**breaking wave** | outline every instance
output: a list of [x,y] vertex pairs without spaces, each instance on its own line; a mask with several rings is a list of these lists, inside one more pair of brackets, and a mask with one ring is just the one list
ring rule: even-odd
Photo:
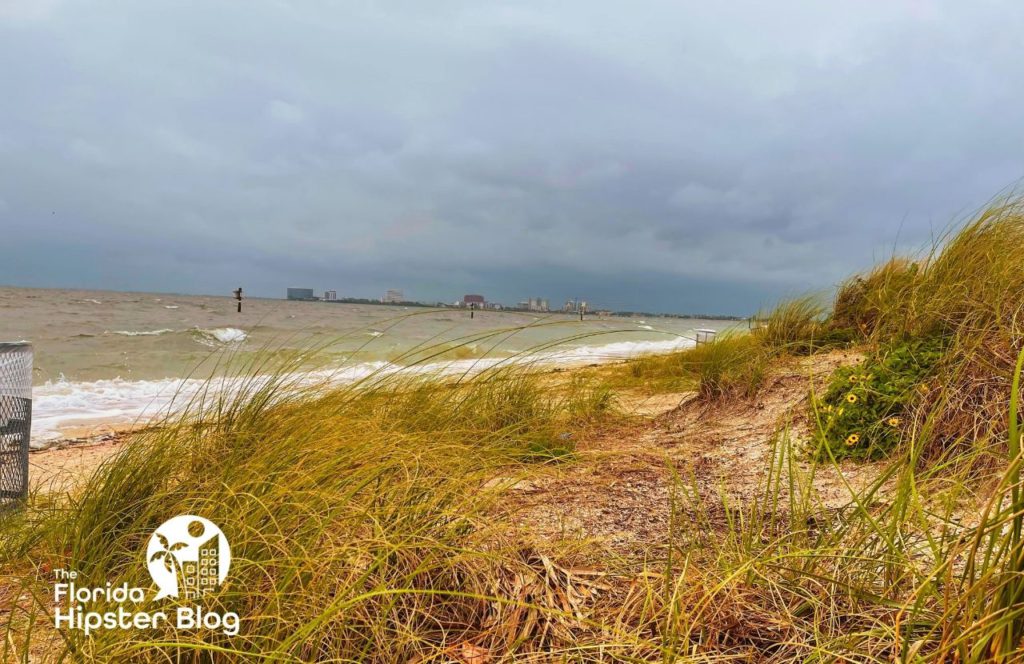
[[248,337],[248,333],[238,328],[227,327],[223,328],[205,329],[197,328],[193,331],[197,341],[205,345],[215,347],[217,346],[239,344],[245,341]]
[[125,336],[158,336],[174,332],[176,331],[172,329],[166,328],[162,329],[147,331],[117,330],[109,333]]
[[[128,380],[117,378],[90,382],[52,381],[33,389],[33,440],[42,441],[60,438],[62,430],[74,425],[125,424],[149,420],[161,415],[174,412],[206,386],[208,382],[198,379],[169,378],[158,380]],[[302,379],[310,384],[326,383],[340,385],[356,382],[369,376],[402,373],[413,375],[459,375],[482,371],[500,364],[527,363],[554,365],[576,365],[615,361],[643,355],[671,352],[693,346],[693,339],[681,337],[656,341],[622,341],[605,344],[558,348],[509,358],[488,357],[403,366],[382,361],[366,362],[305,373]],[[235,327],[192,331],[202,338],[221,345],[241,343],[248,335]]]

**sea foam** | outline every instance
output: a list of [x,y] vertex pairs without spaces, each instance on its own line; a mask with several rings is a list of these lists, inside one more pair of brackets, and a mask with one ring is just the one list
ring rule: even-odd
[[239,344],[243,342],[247,339],[248,335],[246,331],[236,328],[226,327],[224,328],[205,329],[197,328],[194,331],[196,336],[196,340],[208,346],[215,346],[235,344]]
[[[180,410],[208,385],[206,381],[195,379],[128,380],[117,378],[88,382],[55,381],[33,388],[33,441],[57,440],[71,426],[110,424],[122,425],[148,421]],[[300,382],[310,385],[339,385],[350,384],[371,376],[384,376],[399,373],[411,375],[470,375],[500,365],[527,363],[539,365],[568,366],[606,362],[644,355],[671,352],[692,346],[694,340],[681,336],[672,339],[653,341],[622,341],[605,344],[570,347],[556,347],[543,351],[511,357],[490,357],[404,366],[381,361],[359,363],[304,373]],[[247,337],[243,331],[231,327],[200,331],[222,344],[242,342]]]
[[162,329],[145,331],[121,330],[116,330],[109,333],[125,336],[157,336],[174,332],[175,330],[167,328]]

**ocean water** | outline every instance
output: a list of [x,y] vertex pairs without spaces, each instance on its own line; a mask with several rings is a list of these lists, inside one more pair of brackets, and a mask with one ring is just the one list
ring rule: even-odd
[[736,322],[658,318],[589,317],[581,323],[574,315],[478,311],[472,320],[466,311],[413,307],[362,305],[246,298],[241,315],[230,297],[67,290],[0,288],[0,341],[31,341],[34,347],[33,396],[33,439],[46,440],[103,424],[129,424],[164,412],[175,395],[179,401],[195,391],[228,360],[238,364],[296,350],[309,351],[305,365],[310,376],[343,382],[381,371],[467,371],[501,362],[528,361],[564,365],[612,361],[649,353],[665,352],[693,345],[694,328],[727,329]]

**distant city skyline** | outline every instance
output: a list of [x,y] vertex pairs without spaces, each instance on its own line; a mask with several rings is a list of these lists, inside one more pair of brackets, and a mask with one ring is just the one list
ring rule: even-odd
[[651,310],[629,306],[617,308],[600,306],[578,297],[567,299],[562,305],[552,306],[547,298],[532,297],[512,303],[492,300],[479,293],[467,294],[453,301],[441,299],[422,299],[405,295],[401,289],[388,289],[380,299],[348,294],[339,295],[336,289],[324,289],[322,296],[314,289],[303,287],[288,287],[284,299],[290,300],[347,303],[372,303],[468,309],[479,311],[527,311],[541,313],[557,313],[602,315],[627,313],[677,316],[684,315],[712,318],[746,318],[759,312],[753,311],[743,314],[737,314],[711,310],[685,310],[669,311]]
[[[540,298],[546,301],[550,310],[562,311],[566,301],[578,299],[587,303],[588,310],[606,309],[617,311],[645,311],[653,313],[708,313],[742,317],[750,315],[776,301],[769,295],[756,299],[737,297],[718,300],[699,297],[700,289],[693,293],[698,297],[691,297],[686,293],[672,293],[650,305],[650,297],[630,297],[637,292],[658,293],[672,287],[669,283],[643,281],[641,276],[624,282],[626,292],[605,298],[592,297],[586,284],[573,290],[541,286],[522,290],[509,288],[485,292],[480,289],[463,289],[438,287],[430,291],[410,288],[382,289],[371,287],[360,289],[346,289],[334,281],[330,287],[313,288],[315,294],[320,297],[326,290],[334,290],[338,299],[382,300],[382,293],[392,290],[402,293],[402,300],[427,304],[439,303],[450,304],[461,301],[466,293],[482,293],[487,302],[495,302],[507,307],[515,307],[539,296],[529,296],[529,293],[572,293],[568,295],[552,295]],[[255,297],[284,298],[284,290],[279,285],[269,290],[247,288],[247,292]],[[814,294],[826,299],[830,294],[826,289],[812,290],[785,292],[781,297]],[[674,302],[681,306],[666,306]],[[629,286],[635,287],[635,292]]]

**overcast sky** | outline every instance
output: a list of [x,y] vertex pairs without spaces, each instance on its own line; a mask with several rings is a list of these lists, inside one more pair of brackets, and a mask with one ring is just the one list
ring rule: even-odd
[[581,296],[601,307],[745,314],[777,297],[831,287],[844,276],[898,250],[920,248],[931,235],[1024,177],[1024,3],[900,1],[605,2],[601,0],[340,2],[0,0],[0,284],[218,293],[243,285],[252,294],[282,296],[287,285],[337,289],[340,295],[379,297],[385,288],[400,288],[412,299],[449,301],[475,291],[500,301]]

